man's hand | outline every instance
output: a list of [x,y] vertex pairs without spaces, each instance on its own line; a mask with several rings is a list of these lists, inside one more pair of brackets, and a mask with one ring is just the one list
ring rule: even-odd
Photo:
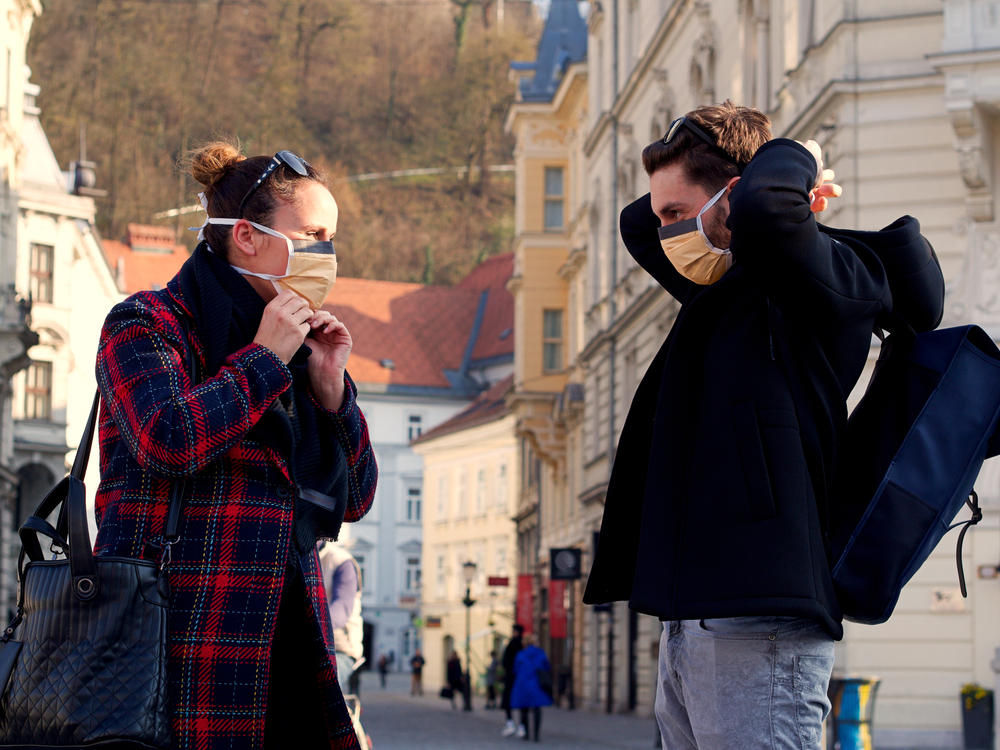
[[300,346],[310,329],[309,322],[313,314],[305,300],[291,290],[284,290],[266,305],[254,342],[263,345],[275,353],[287,365]]
[[815,140],[809,140],[805,142],[798,142],[814,156],[817,164],[817,172],[813,187],[809,194],[810,200],[810,210],[814,213],[825,211],[829,204],[829,198],[839,197],[842,193],[842,187],[832,182],[835,177],[834,170],[824,169],[824,164],[821,147]]
[[353,345],[353,340],[345,325],[329,312],[324,310],[318,310],[308,322],[311,332],[304,342],[311,352],[308,362],[308,372],[312,389],[317,398],[324,407],[332,411],[338,410],[343,403],[345,383],[345,370]]

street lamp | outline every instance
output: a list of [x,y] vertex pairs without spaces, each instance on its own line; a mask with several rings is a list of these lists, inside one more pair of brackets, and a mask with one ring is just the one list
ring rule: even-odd
[[471,670],[470,651],[471,629],[471,607],[477,602],[471,598],[471,583],[475,576],[477,566],[475,562],[468,561],[463,564],[463,575],[466,585],[465,597],[462,601],[466,608],[466,672],[463,690],[463,710],[472,711],[471,696]]

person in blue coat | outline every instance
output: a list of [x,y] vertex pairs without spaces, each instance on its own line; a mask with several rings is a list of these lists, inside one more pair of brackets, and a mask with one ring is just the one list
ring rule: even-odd
[[511,697],[511,707],[521,709],[521,722],[517,730],[517,736],[528,741],[528,710],[531,709],[533,720],[533,740],[538,742],[541,717],[541,708],[552,704],[552,688],[551,667],[545,652],[535,644],[533,636],[525,634],[524,639],[525,646],[517,655],[514,661],[514,679]]

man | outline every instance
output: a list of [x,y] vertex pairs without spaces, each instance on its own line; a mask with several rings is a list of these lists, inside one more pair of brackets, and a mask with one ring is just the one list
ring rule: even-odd
[[361,573],[357,563],[346,547],[326,541],[320,552],[320,557],[330,616],[333,625],[338,681],[344,694],[350,694],[350,680],[353,673],[363,660],[363,621],[361,615]]
[[511,704],[511,696],[514,680],[514,672],[513,668],[516,657],[523,647],[522,639],[524,628],[521,624],[515,623],[512,630],[512,636],[504,651],[503,660],[503,671],[504,687],[501,704],[502,709],[506,712],[506,723],[501,736],[511,736],[517,731],[517,727],[514,723]]
[[411,695],[418,695],[422,696],[422,669],[425,663],[425,660],[421,653],[420,649],[416,648],[413,656],[410,661],[412,675],[411,680]]
[[665,749],[817,748],[829,703],[825,695],[833,663],[833,642],[843,636],[841,611],[834,595],[824,543],[827,492],[847,414],[846,400],[867,361],[873,329],[889,312],[899,313],[916,331],[934,329],[942,317],[944,286],[938,260],[915,220],[906,216],[880,232],[845,231],[820,226],[813,215],[840,193],[816,143],[771,138],[770,123],[764,113],[729,104],[701,107],[674,122],[665,137],[642,152],[651,192],[622,210],[621,234],[630,253],[681,305],[673,327],[637,390],[621,435],[608,488],[601,534],[584,601],[594,603],[628,599],[631,608],[663,619],[655,710]]

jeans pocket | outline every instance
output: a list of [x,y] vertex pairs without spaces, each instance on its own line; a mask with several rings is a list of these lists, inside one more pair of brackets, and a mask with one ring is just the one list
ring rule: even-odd
[[821,750],[822,727],[831,707],[827,694],[827,690],[834,660],[833,653],[829,655],[797,655],[794,660],[793,686],[795,711],[795,720],[801,746],[805,750]]

